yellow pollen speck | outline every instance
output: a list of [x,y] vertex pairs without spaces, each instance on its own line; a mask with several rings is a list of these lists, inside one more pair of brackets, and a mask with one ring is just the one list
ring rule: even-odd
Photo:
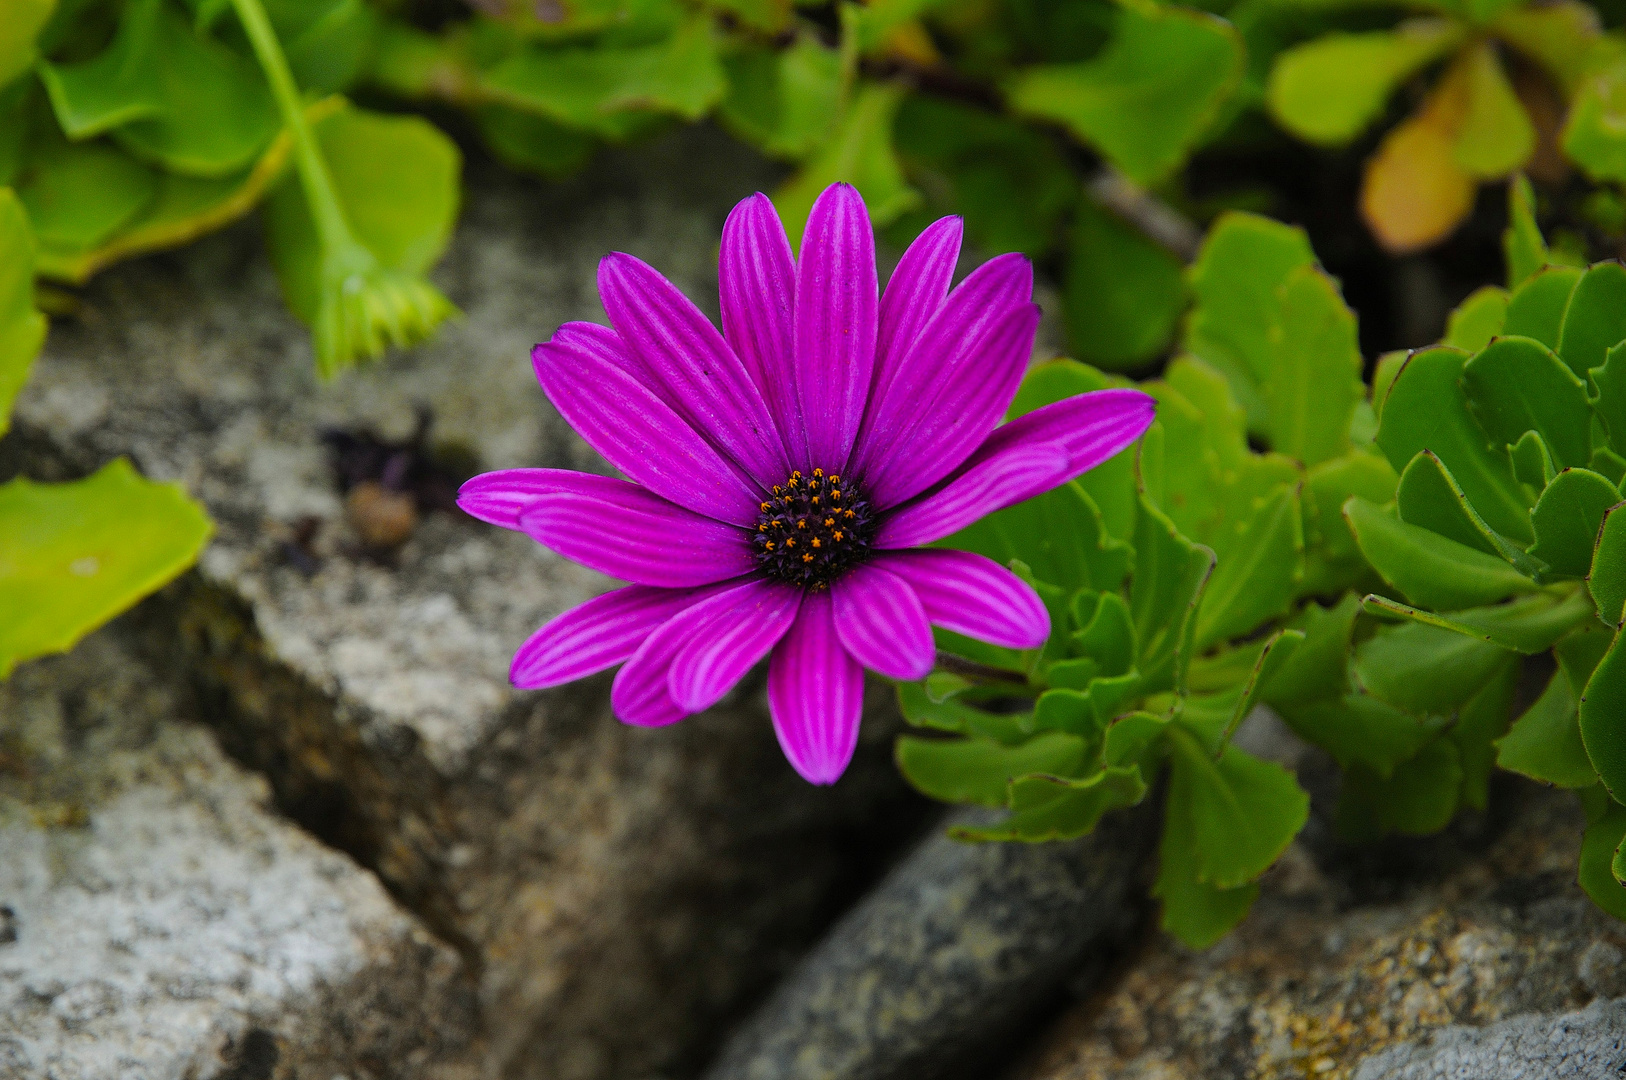
[[780,485],[776,485],[771,489],[775,495],[779,495],[782,490]]
[[759,507],[761,512],[767,512],[770,508],[770,503],[766,502],[762,502]]
[[823,524],[827,527],[832,527],[834,524],[834,518],[825,518]]
[[786,543],[787,548],[794,548],[795,544],[795,538],[790,538]]
[[813,472],[814,477],[822,477],[823,473],[822,468],[815,468]]
[[807,563],[813,561],[813,555],[809,554],[804,554],[802,557],[802,562]]
[[770,551],[774,550],[776,545],[773,541],[768,541],[765,545],[765,549]]
[[832,491],[832,496],[835,500],[839,501],[842,496],[842,492],[838,489]]
[[815,537],[812,541],[812,547],[817,548],[822,547],[820,538]]
[[805,529],[807,523],[805,518],[798,520],[797,525],[798,529]]
[[819,504],[819,496],[814,495],[811,499],[811,503],[815,505]]
[[855,517],[855,512],[849,509],[844,511],[844,516],[849,519]]
[[833,535],[834,539],[839,542],[843,540],[843,532],[839,530],[834,530]]

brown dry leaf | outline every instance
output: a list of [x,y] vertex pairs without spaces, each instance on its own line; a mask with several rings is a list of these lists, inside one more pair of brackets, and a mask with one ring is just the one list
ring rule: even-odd
[[1464,62],[1454,62],[1416,113],[1390,132],[1367,163],[1360,199],[1362,215],[1382,247],[1391,254],[1406,254],[1433,246],[1454,231],[1473,210],[1477,182],[1457,164],[1454,146],[1467,113],[1470,72]]

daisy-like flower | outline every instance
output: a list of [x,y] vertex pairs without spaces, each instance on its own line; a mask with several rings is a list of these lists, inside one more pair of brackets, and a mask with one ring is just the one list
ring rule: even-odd
[[872,226],[856,189],[839,183],[825,190],[810,213],[798,261],[770,201],[759,193],[736,206],[724,227],[719,275],[722,333],[659,272],[619,252],[601,261],[597,284],[612,327],[570,322],[532,353],[537,378],[561,416],[627,480],[546,468],[485,473],[464,484],[458,502],[472,516],[525,533],[566,557],[630,584],[559,615],[526,641],[513,660],[511,680],[522,689],[558,685],[622,663],[611,688],[614,713],[630,725],[663,726],[714,704],[763,658],[769,656],[768,696],[777,738],[794,769],[813,783],[833,783],[856,748],[865,667],[899,680],[922,679],[935,664],[931,624],[1005,647],[1036,648],[1049,636],[1049,616],[1036,594],[1011,571],[978,554],[922,548],[997,510],[1039,494],[1102,462],[1137,439],[1154,417],[1153,399],[1133,389],[1111,389],[1068,398],[1001,425],[1030,359],[1039,318],[1028,260],[1014,253],[987,261],[950,293],[963,230],[958,218],[944,218],[922,233],[879,293]]

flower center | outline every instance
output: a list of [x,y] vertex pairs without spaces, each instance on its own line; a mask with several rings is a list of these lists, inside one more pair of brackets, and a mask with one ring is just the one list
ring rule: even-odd
[[845,483],[839,475],[826,475],[822,469],[814,469],[810,477],[794,471],[784,484],[774,486],[769,500],[761,502],[757,526],[753,538],[753,551],[759,566],[772,578],[814,590],[826,587],[840,574],[868,558],[876,529],[875,517],[856,484]]

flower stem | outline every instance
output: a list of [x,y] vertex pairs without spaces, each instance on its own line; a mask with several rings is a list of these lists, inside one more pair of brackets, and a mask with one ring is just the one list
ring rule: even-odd
[[260,0],[231,0],[266,78],[292,139],[296,168],[323,250],[335,254],[350,248],[371,255],[355,236],[339,204],[333,180],[312,130],[305,117],[300,95],[282,49]]

